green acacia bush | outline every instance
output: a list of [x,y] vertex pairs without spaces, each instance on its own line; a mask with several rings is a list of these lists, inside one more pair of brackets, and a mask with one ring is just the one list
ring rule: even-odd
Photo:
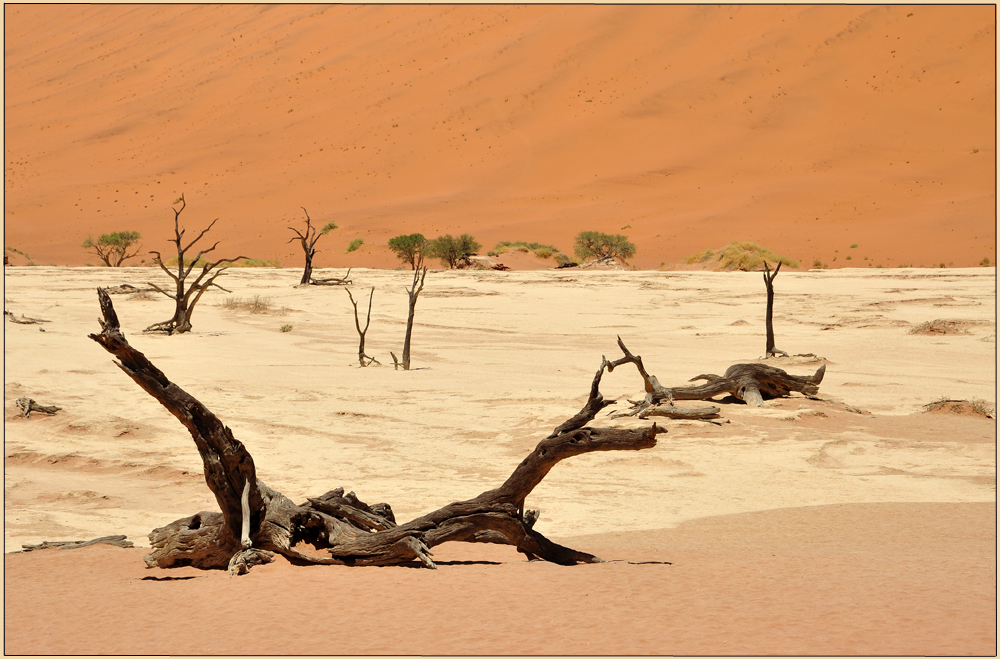
[[352,240],[347,248],[345,253],[350,253],[360,248],[364,243],[364,239],[360,238]]
[[420,233],[414,233],[412,234],[396,236],[388,241],[388,246],[396,255],[400,260],[411,265],[411,269],[417,269],[417,263],[422,261],[422,258],[426,250],[428,243],[427,239]]
[[583,231],[576,236],[574,250],[577,255],[583,259],[604,257],[609,256],[623,262],[635,255],[636,251],[636,246],[628,240],[626,236],[619,234],[612,235],[594,231]]
[[482,246],[469,234],[463,234],[456,238],[448,234],[428,242],[426,250],[427,256],[440,259],[441,263],[452,269],[456,267],[458,261],[463,255],[476,253]]
[[133,231],[122,231],[101,235],[96,242],[89,235],[81,245],[83,249],[93,250],[100,259],[109,267],[120,267],[123,261],[137,255],[140,249],[137,245],[133,253],[128,252],[141,238],[139,232]]

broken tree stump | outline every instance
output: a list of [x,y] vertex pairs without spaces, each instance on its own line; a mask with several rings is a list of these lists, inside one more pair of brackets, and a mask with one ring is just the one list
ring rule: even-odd
[[63,408],[53,405],[43,405],[26,396],[22,396],[15,401],[15,405],[21,410],[24,418],[29,418],[31,412],[38,412],[49,415],[53,415]]
[[[707,380],[706,384],[697,386],[666,388],[661,385],[656,378],[645,371],[641,358],[632,354],[618,336],[618,344],[625,356],[613,362],[605,361],[609,372],[614,368],[625,363],[634,363],[645,383],[646,396],[643,401],[633,402],[634,410],[617,416],[638,416],[642,418],[654,413],[650,410],[660,408],[669,413],[675,400],[709,400],[719,395],[728,394],[751,406],[762,407],[765,399],[784,397],[795,391],[811,396],[816,394],[825,373],[825,363],[811,376],[793,376],[778,368],[762,364],[752,363],[735,364],[729,367],[723,376],[704,374],[694,377],[689,381]],[[683,418],[714,418],[706,416],[684,416]],[[700,408],[705,411],[719,408]],[[692,411],[682,410],[686,414]]]
[[[245,573],[252,565],[270,562],[280,553],[295,564],[390,565],[418,560],[434,569],[430,548],[448,541],[504,541],[528,556],[566,565],[582,562],[603,562],[601,558],[553,543],[532,528],[538,513],[524,510],[525,499],[559,460],[594,451],[646,449],[656,445],[656,435],[666,431],[656,425],[639,429],[598,428],[585,425],[608,404],[598,390],[607,361],[603,359],[583,409],[540,442],[502,485],[471,499],[456,502],[404,524],[396,524],[389,504],[366,505],[351,493],[345,497],[339,488],[298,505],[257,478],[253,457],[224,424],[200,402],[172,382],[141,353],[130,346],[122,333],[110,296],[98,289],[103,316],[101,333],[88,335],[117,358],[116,365],[167,409],[188,429],[203,459],[206,483],[217,499],[221,512],[201,512],[150,532],[151,550],[143,559],[149,567],[191,566],[206,569],[228,569],[232,575]],[[310,544],[319,554],[301,549]]]

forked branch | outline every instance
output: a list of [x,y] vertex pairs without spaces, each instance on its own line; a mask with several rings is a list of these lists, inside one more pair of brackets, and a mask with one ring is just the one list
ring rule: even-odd
[[[640,429],[593,428],[586,425],[607,404],[598,388],[606,363],[604,359],[593,381],[587,401],[581,411],[540,442],[499,488],[487,491],[472,499],[457,502],[398,526],[388,504],[367,505],[339,488],[298,505],[257,479],[254,461],[247,449],[210,410],[171,381],[140,352],[131,347],[123,335],[110,296],[98,289],[103,316],[101,333],[89,336],[117,358],[116,364],[145,391],[155,398],[187,427],[203,459],[206,481],[223,512],[200,512],[150,532],[152,550],[144,559],[149,567],[191,566],[229,570],[240,575],[256,564],[270,562],[278,552],[296,564],[389,565],[418,560],[433,569],[430,547],[449,541],[510,543],[527,556],[568,565],[580,562],[602,562],[601,558],[553,543],[533,529],[538,511],[524,511],[525,499],[552,468],[562,459],[593,451],[646,449],[656,445],[656,435],[666,431],[656,426]],[[325,551],[325,555],[308,554],[297,547],[302,542]]]

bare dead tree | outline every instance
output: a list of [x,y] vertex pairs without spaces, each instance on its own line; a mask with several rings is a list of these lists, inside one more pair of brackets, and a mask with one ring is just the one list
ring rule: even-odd
[[[226,292],[231,292],[214,282],[227,268],[219,265],[249,258],[245,256],[220,259],[213,262],[202,262],[201,260],[204,255],[215,250],[219,242],[214,243],[211,247],[199,251],[193,259],[186,261],[186,254],[214,225],[218,219],[214,220],[191,241],[186,245],[181,244],[186,230],[179,226],[179,217],[186,207],[186,202],[183,194],[175,203],[181,203],[180,208],[172,208],[175,215],[175,237],[168,241],[175,243],[177,252],[177,269],[176,274],[165,265],[158,251],[150,251],[154,256],[154,261],[175,283],[175,292],[169,293],[152,283],[146,282],[154,289],[175,301],[175,313],[169,320],[154,324],[146,328],[144,332],[160,332],[170,334],[188,332],[192,328],[191,317],[195,306],[209,287],[214,286]],[[187,278],[200,261],[201,271],[193,282],[187,283]]]
[[669,412],[679,410],[683,413],[674,418],[712,418],[708,416],[692,416],[692,412],[718,413],[719,407],[702,408],[698,410],[686,410],[674,407],[674,400],[709,400],[719,395],[728,394],[752,406],[763,407],[765,398],[783,397],[794,391],[814,397],[825,374],[825,363],[811,376],[793,376],[780,369],[763,364],[751,363],[735,364],[729,367],[723,376],[704,374],[694,377],[689,381],[706,380],[706,384],[697,386],[668,388],[661,386],[655,376],[646,373],[640,357],[633,355],[618,336],[618,344],[625,356],[607,364],[608,372],[625,363],[634,363],[644,380],[646,395],[644,401],[631,401],[635,407],[629,412],[616,416],[636,416],[643,418],[648,415],[672,416]]
[[356,328],[359,335],[359,341],[358,356],[360,367],[366,367],[372,363],[381,364],[376,359],[365,354],[365,336],[370,324],[370,318],[374,287],[371,288],[368,311],[365,328],[362,330],[359,322],[357,305],[349,289],[344,288],[348,294],[354,310],[354,316]]
[[413,281],[410,288],[406,289],[409,296],[409,307],[407,324],[401,361],[397,360],[396,355],[390,351],[394,364],[394,369],[401,367],[405,370],[409,370],[410,366],[410,350],[412,329],[415,312],[415,305],[420,292],[422,291],[427,270],[423,263],[423,253],[420,253],[413,272]]
[[775,344],[772,320],[773,304],[774,295],[773,286],[773,281],[780,269],[781,265],[780,260],[772,274],[765,260],[763,276],[765,283],[767,295],[766,318],[766,347],[765,358],[775,355],[780,354],[787,357],[788,353],[775,348]]
[[304,233],[293,227],[288,227],[297,235],[288,241],[289,243],[295,240],[299,240],[305,255],[305,265],[303,274],[299,285],[306,285],[314,282],[312,278],[312,273],[313,267],[312,262],[317,250],[315,246],[319,238],[338,227],[333,221],[329,222],[320,229],[311,225],[311,219],[306,209],[302,207],[306,215],[306,228]]
[[[254,461],[247,449],[211,411],[169,379],[140,352],[130,346],[121,331],[110,296],[98,289],[103,316],[101,333],[88,335],[117,358],[116,365],[167,409],[188,429],[203,459],[206,483],[215,496],[222,512],[200,512],[150,532],[151,550],[143,559],[149,567],[191,566],[206,569],[229,569],[231,573],[244,574],[252,565],[272,562],[278,552],[295,564],[388,565],[419,561],[434,569],[429,548],[448,541],[509,543],[529,557],[565,564],[604,562],[599,557],[555,544],[532,528],[539,512],[524,509],[525,499],[560,460],[592,451],[637,450],[653,447],[662,428],[623,429],[592,427],[585,425],[608,404],[598,390],[606,359],[595,375],[587,401],[579,413],[556,428],[520,464],[500,487],[486,491],[474,498],[456,502],[404,524],[397,524],[389,504],[368,505],[340,487],[298,505],[257,479]],[[297,548],[298,543],[310,543],[322,554],[307,553]]]

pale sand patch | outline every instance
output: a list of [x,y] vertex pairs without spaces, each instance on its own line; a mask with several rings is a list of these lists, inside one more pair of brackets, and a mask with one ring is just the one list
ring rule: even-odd
[[[618,334],[663,383],[673,385],[763,353],[764,287],[757,273],[431,272],[417,306],[412,372],[356,365],[357,338],[347,294],[335,288],[294,288],[299,273],[292,270],[233,270],[221,279],[236,297],[270,297],[274,314],[251,314],[222,307],[229,293],[208,292],[195,311],[193,333],[172,337],[140,334],[142,327],[170,316],[170,301],[115,300],[126,336],[171,378],[210,407],[250,449],[263,479],[297,501],[341,485],[368,502],[387,501],[403,520],[499,485],[542,437],[580,408],[602,354],[614,358]],[[541,509],[540,531],[556,536],[668,527],[692,518],[783,507],[876,501],[993,501],[995,421],[978,417],[915,414],[939,398],[994,400],[995,280],[982,270],[783,273],[776,284],[775,323],[778,347],[794,354],[818,354],[775,361],[793,373],[812,373],[824,361],[828,369],[819,394],[838,403],[789,397],[762,410],[724,403],[725,426],[670,421],[655,450],[590,454],[563,462],[536,489],[527,503]],[[201,461],[184,427],[122,374],[86,333],[98,330],[95,286],[146,281],[149,270],[7,268],[5,296],[8,308],[53,320],[43,327],[7,324],[5,338],[5,550],[24,544],[123,533],[142,546],[150,529],[216,504],[201,480]],[[409,273],[359,269],[352,273],[355,291],[376,288],[366,351],[385,360],[402,345]],[[940,314],[933,302],[889,303],[954,298],[948,315],[974,321],[967,335],[909,336],[907,328]],[[622,368],[604,376],[602,391],[621,410],[642,391],[636,371]],[[63,408],[56,416],[21,419],[12,402],[23,394]],[[636,419],[611,420],[602,412],[597,424],[649,425]],[[876,416],[848,412],[843,403]]]

